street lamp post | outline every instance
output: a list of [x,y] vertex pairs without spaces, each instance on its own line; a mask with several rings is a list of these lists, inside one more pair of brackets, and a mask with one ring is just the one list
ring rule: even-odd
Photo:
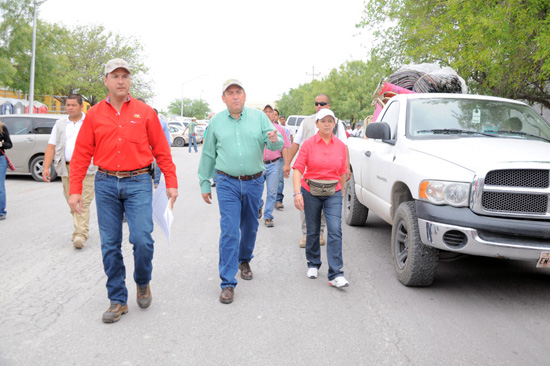
[[34,91],[34,85],[35,65],[35,61],[36,39],[36,10],[37,6],[36,1],[33,2],[34,8],[33,25],[32,48],[31,53],[32,51],[31,62],[30,80],[29,97],[29,108],[28,113],[33,113]]
[[192,81],[205,76],[209,76],[207,74],[203,74],[203,75],[198,76],[188,80],[182,83],[182,90],[181,107],[181,117],[183,117],[183,113],[184,97],[183,88],[184,84],[186,84]]
[[34,82],[35,72],[36,38],[36,21],[37,7],[46,1],[46,0],[39,2],[35,0],[33,2],[34,9],[33,7],[33,30],[31,56],[30,84],[29,91],[29,108],[28,113],[34,113],[34,108],[33,106],[34,102]]

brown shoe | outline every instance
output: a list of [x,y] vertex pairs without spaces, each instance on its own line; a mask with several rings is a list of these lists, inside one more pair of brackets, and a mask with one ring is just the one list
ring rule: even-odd
[[263,210],[261,207],[259,210],[259,214],[258,219],[261,219],[262,218]]
[[272,227],[274,226],[273,219],[266,219],[265,222],[266,227]]
[[305,248],[306,246],[306,236],[304,235],[299,243],[299,247],[301,248]]
[[320,239],[320,245],[322,246],[326,244],[325,240],[323,236],[321,236]]
[[224,304],[229,304],[233,302],[234,294],[234,287],[226,287],[224,288],[223,288],[219,298],[219,301]]
[[137,285],[137,302],[139,307],[141,308],[145,308],[149,307],[152,301],[152,296],[151,291],[149,283],[148,285],[144,287],[139,287],[141,286]]
[[275,207],[275,209],[282,210],[284,209],[284,204],[280,203],[281,202],[276,202]]
[[119,321],[122,315],[127,313],[128,311],[128,306],[114,303],[111,303],[110,306],[107,311],[103,313],[102,321],[105,323],[113,323]]
[[247,261],[243,261],[243,262],[239,264],[239,268],[241,272],[241,278],[245,280],[252,280],[253,278],[253,272],[252,272],[249,264]]
[[74,240],[73,239],[73,244],[74,248],[78,249],[82,249],[84,246],[85,241],[79,238],[78,238]]

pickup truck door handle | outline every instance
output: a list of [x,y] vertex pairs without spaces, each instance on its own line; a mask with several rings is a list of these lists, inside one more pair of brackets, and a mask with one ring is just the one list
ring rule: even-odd
[[368,157],[372,156],[371,155],[371,152],[370,151],[366,151],[364,154]]

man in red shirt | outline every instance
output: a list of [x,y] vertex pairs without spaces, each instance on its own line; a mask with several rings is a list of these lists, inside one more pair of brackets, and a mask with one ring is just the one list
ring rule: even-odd
[[107,289],[111,305],[103,315],[103,322],[110,323],[118,321],[122,315],[128,312],[127,300],[128,294],[125,284],[125,269],[121,248],[123,215],[125,215],[130,232],[129,241],[133,245],[134,255],[134,279],[137,285],[137,300],[139,307],[146,308],[151,304],[152,298],[150,287],[154,246],[151,234],[153,230],[152,211],[152,176],[151,165],[155,158],[165,177],[167,194],[171,202],[172,207],[178,195],[177,187],[176,168],[172,161],[171,151],[157,116],[153,109],[146,104],[130,96],[129,91],[131,80],[130,68],[127,62],[121,59],[114,59],[106,62],[104,83],[109,91],[107,98],[91,108],[87,114],[79,133],[70,166],[70,191],[69,204],[74,212],[82,213],[82,183],[91,159],[98,168],[95,179],[96,202],[104,269],[107,276]]

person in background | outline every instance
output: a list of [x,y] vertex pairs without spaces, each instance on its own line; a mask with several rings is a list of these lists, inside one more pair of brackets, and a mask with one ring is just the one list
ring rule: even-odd
[[[343,271],[341,218],[343,189],[348,171],[346,145],[332,134],[336,123],[336,118],[330,109],[322,109],[317,113],[316,124],[319,132],[303,143],[293,168],[294,203],[296,208],[301,211],[305,211],[307,225],[306,256],[308,269],[306,275],[312,279],[318,278],[318,271],[322,264],[319,237],[321,221],[321,211],[325,214],[327,229],[327,256],[329,267],[328,273],[329,285],[339,288],[349,286]],[[315,192],[315,184],[333,185],[335,193],[320,195]]]
[[[42,175],[44,182],[50,182],[50,167],[53,161],[55,172],[62,178],[63,194],[68,204],[69,196],[70,181],[69,177],[70,169],[70,163],[75,147],[78,134],[82,126],[85,115],[82,111],[82,97],[77,94],[70,94],[65,101],[65,108],[68,115],[56,121],[55,125],[52,129],[44,157],[43,173]],[[97,168],[92,162],[89,166],[83,182],[82,196],[83,202],[81,215],[71,209],[74,229],[72,236],[73,247],[77,249],[82,249],[89,236],[90,205],[94,197],[94,179]]]
[[[153,108],[156,113],[158,117],[169,146],[171,146],[171,136],[168,124],[167,122],[161,114],[159,114],[157,109]],[[155,167],[154,186],[155,190],[157,188],[160,182],[161,177],[162,173],[155,159]]]
[[[288,178],[290,169],[283,173],[283,166],[290,166],[290,161],[288,161],[289,153],[289,149],[291,145],[290,140],[287,136],[282,126],[278,125],[278,116],[276,116],[272,107],[269,104],[264,107],[263,111],[274,126],[283,137],[284,142],[283,147],[280,151],[270,151],[269,149],[265,149],[263,158],[265,167],[264,173],[266,182],[266,196],[265,209],[263,213],[264,222],[267,227],[274,227],[273,216],[273,212],[276,202],[280,176],[283,174]],[[261,220],[262,212],[263,200],[260,201],[259,217]]]
[[8,129],[6,125],[0,120],[0,220],[5,220],[7,215],[6,206],[6,198],[5,179],[8,166],[7,157],[3,154],[5,154],[5,150],[12,148],[12,143]]
[[[284,165],[282,170],[281,168],[281,173],[279,179],[275,207],[275,209],[279,210],[283,210],[284,206],[283,202],[284,196],[283,192],[284,190],[284,178],[285,180]],[[288,129],[285,125],[286,123],[286,119],[284,116],[280,117],[278,109],[274,109],[274,116],[280,125],[284,130],[287,136],[292,144],[292,137]]]
[[237,284],[236,275],[239,269],[243,280],[253,280],[253,274],[249,264],[252,258],[259,224],[257,217],[265,179],[263,173],[265,167],[262,158],[266,148],[272,151],[279,151],[283,145],[282,138],[265,114],[258,110],[245,107],[246,95],[243,85],[239,80],[229,79],[223,84],[222,99],[228,109],[216,114],[210,122],[202,151],[198,172],[202,197],[207,204],[211,204],[212,197],[210,180],[215,174],[216,188],[220,214],[219,269],[222,290],[218,300],[225,305],[234,301],[234,289]]
[[104,323],[113,323],[119,321],[122,315],[128,312],[127,298],[128,292],[125,282],[126,272],[121,248],[123,236],[123,214],[126,218],[129,231],[129,242],[133,246],[134,266],[134,279],[137,289],[136,300],[140,308],[148,308],[152,302],[151,286],[152,264],[154,250],[152,201],[153,195],[152,174],[152,163],[156,159],[165,177],[166,183],[166,192],[172,208],[178,195],[176,169],[172,160],[171,151],[156,114],[150,106],[132,97],[129,93],[131,82],[130,65],[122,59],[112,59],[106,63],[104,73],[104,83],[109,92],[108,96],[89,110],[78,135],[70,167],[70,192],[69,203],[73,212],[82,213],[82,183],[92,156],[98,168],[95,178],[95,195],[104,269],[107,276],[107,288],[110,305],[101,318]]
[[197,153],[198,152],[196,138],[196,127],[197,125],[196,118],[192,118],[192,121],[188,123],[183,133],[184,135],[187,130],[189,130],[188,137],[189,153],[191,153],[191,148],[192,144],[193,144],[195,152]]

